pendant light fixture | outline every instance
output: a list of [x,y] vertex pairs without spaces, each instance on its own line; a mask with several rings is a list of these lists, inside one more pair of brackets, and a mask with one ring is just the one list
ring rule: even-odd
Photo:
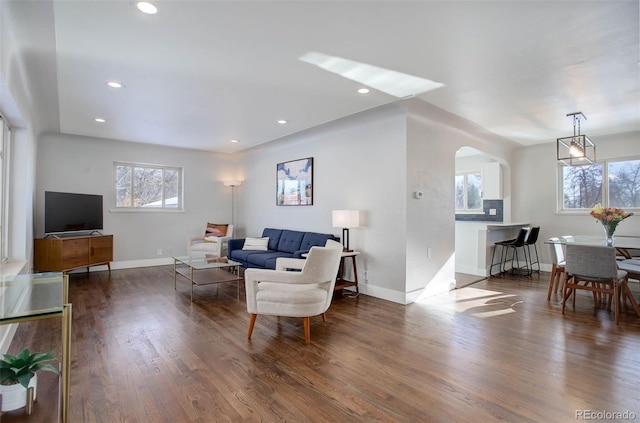
[[580,135],[580,121],[582,117],[586,121],[586,116],[581,112],[568,113],[567,116],[573,118],[573,136],[565,137],[557,139],[557,160],[569,166],[577,166],[591,164],[595,163],[596,159],[596,151],[595,144],[585,135]]

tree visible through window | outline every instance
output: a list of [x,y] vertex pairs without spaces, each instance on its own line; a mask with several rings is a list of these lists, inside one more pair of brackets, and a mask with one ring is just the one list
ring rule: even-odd
[[456,175],[455,180],[455,209],[458,211],[474,211],[482,209],[481,186],[481,173],[465,173]]
[[589,209],[599,202],[605,207],[634,208],[640,208],[640,160],[611,160],[582,166],[561,166],[562,184],[561,182],[562,209],[566,210],[577,209]]
[[115,194],[116,208],[172,209],[182,209],[182,168],[166,166],[125,163],[115,163],[114,169],[115,175]]
[[602,203],[602,171],[603,167],[601,163],[596,163],[592,165],[578,166],[565,166],[562,168],[563,178],[563,209],[577,209],[590,208],[598,203]]
[[630,161],[608,162],[608,195],[609,193],[608,203],[609,207],[628,208],[640,208],[640,160],[632,160]]

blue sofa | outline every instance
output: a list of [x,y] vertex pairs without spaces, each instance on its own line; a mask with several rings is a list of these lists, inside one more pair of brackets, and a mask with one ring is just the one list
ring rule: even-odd
[[245,238],[232,239],[228,241],[228,258],[239,263],[245,268],[256,268],[275,269],[276,259],[280,257],[301,258],[301,255],[308,252],[312,246],[324,246],[328,239],[339,241],[334,235],[311,232],[296,231],[283,229],[265,228],[262,233],[262,237],[268,237],[268,251],[243,250]]

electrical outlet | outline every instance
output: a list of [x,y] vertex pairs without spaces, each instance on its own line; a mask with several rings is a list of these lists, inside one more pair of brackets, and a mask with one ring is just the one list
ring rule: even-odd
[[490,209],[489,210],[489,214],[495,216],[497,214],[497,210],[493,208],[492,208]]
[[163,252],[162,253],[162,249],[157,249],[157,255],[160,256],[161,256]]
[[427,258],[431,258],[432,254],[432,248],[430,247],[428,248],[427,249]]

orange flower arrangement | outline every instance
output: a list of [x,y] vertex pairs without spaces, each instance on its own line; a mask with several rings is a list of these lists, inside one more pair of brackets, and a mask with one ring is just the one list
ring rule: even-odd
[[606,235],[608,245],[612,245],[612,239],[616,228],[619,223],[628,217],[633,215],[633,213],[628,213],[621,209],[613,207],[607,208],[603,208],[599,203],[594,206],[590,212],[590,214],[602,224]]

